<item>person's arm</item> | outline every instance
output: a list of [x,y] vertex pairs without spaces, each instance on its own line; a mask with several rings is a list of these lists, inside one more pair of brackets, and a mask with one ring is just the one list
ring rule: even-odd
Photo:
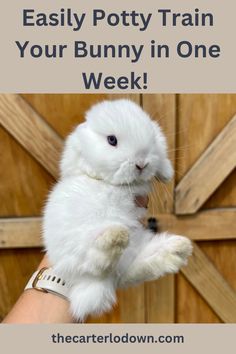
[[[2,323],[22,323],[20,324],[27,323],[74,323],[73,319],[69,311],[69,302],[61,297],[48,293],[44,293],[40,291],[33,289],[28,290],[24,291],[10,312],[3,321]],[[39,269],[50,266],[45,255],[38,268]]]

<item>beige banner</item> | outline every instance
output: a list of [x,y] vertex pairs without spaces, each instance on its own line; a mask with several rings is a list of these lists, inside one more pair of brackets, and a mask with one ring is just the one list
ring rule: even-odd
[[217,1],[213,0],[188,0],[167,0],[163,1],[151,0],[121,0],[116,2],[105,0],[84,1],[66,0],[49,1],[10,0],[1,2],[0,22],[1,38],[0,92],[39,92],[62,92],[93,93],[97,92],[122,93],[141,92],[145,93],[172,92],[213,92],[217,93],[236,92],[236,72],[235,67],[236,47],[234,41],[236,4],[234,0]]
[[155,353],[170,354],[190,354],[209,353],[220,354],[224,353],[231,354],[235,353],[235,339],[236,325],[153,325],[149,324],[141,325],[128,324],[120,325],[112,325],[107,325],[4,325],[0,325],[0,346],[1,352],[12,353],[32,353],[36,354],[47,353],[67,354],[80,353],[84,354],[98,352],[105,354],[115,353],[129,353],[134,352],[138,354],[145,351],[150,354]]

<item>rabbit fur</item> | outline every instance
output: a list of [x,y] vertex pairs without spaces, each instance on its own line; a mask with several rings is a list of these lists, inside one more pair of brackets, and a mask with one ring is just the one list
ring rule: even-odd
[[[165,233],[154,234],[139,222],[146,214],[146,209],[135,204],[134,197],[148,194],[152,177],[156,175],[163,181],[169,181],[174,173],[167,155],[167,143],[160,127],[134,102],[122,99],[114,101],[106,101],[96,104],[86,113],[85,122],[79,125],[67,138],[60,165],[60,178],[50,194],[44,211],[43,228],[44,242],[49,259],[55,271],[70,282],[71,287],[69,297],[73,316],[79,321],[84,321],[89,314],[98,315],[110,310],[116,301],[116,288],[124,287],[159,278],[167,273],[175,273],[186,263],[192,249],[191,243],[186,237]],[[111,145],[108,141],[108,136],[116,137],[117,145]]]

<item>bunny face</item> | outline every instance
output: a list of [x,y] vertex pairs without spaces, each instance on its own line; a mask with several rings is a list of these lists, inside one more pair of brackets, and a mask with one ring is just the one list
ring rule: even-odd
[[66,176],[74,175],[81,172],[93,177],[102,179],[113,184],[126,184],[136,182],[143,182],[148,181],[156,175],[162,180],[169,180],[173,175],[171,164],[167,157],[167,150],[165,138],[159,126],[149,118],[149,116],[136,104],[128,100],[119,100],[115,101],[105,101],[94,106],[87,112],[85,123],[79,125],[75,131],[71,134],[67,140],[61,164],[62,176]]

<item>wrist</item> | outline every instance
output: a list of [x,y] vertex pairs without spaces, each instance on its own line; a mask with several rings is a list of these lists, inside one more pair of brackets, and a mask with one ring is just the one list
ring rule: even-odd
[[45,254],[37,268],[37,270],[40,270],[42,268],[50,268],[51,266],[50,262],[49,261],[48,256]]
[[[69,310],[69,303],[67,300],[53,294],[41,292],[34,289],[29,289],[26,291],[24,291],[11,311],[4,320],[3,323],[73,323],[74,321],[72,316]],[[46,268],[50,267],[50,263],[47,256],[44,256],[37,269]]]
[[46,293],[49,293],[67,300],[69,294],[70,288],[67,281],[60,276],[55,271],[52,267],[47,268],[46,266],[35,271],[32,275],[27,284],[25,288],[26,291],[34,289],[34,290]]

